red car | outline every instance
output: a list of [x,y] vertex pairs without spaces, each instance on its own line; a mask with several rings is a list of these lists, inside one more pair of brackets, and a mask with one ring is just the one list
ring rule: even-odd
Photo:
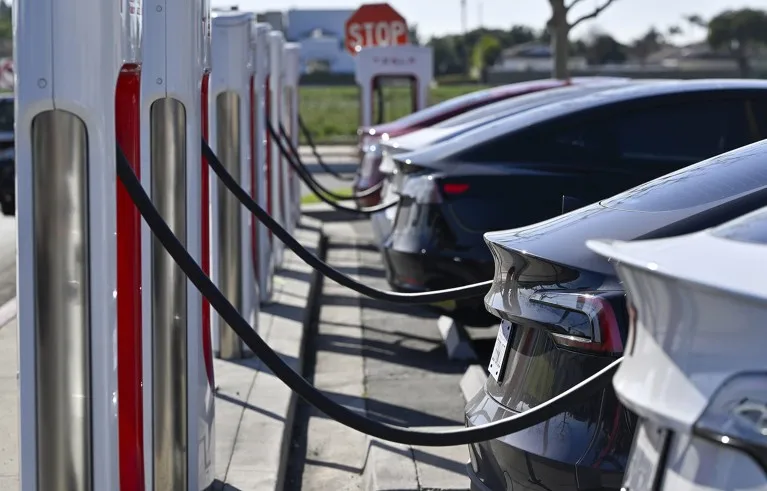
[[[381,155],[377,145],[379,141],[403,135],[441,122],[453,117],[485,105],[526,94],[572,84],[585,84],[616,78],[612,77],[575,77],[568,81],[553,79],[542,79],[505,85],[473,92],[449,99],[391,122],[369,127],[362,127],[357,130],[361,160],[353,185],[355,193],[363,192],[377,185],[384,178],[379,171]],[[380,203],[380,192],[356,200],[359,206],[371,206]]]

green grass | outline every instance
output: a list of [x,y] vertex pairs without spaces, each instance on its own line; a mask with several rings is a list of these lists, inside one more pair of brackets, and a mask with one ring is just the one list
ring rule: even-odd
[[[350,143],[356,141],[356,132],[360,119],[359,89],[355,86],[303,86],[300,90],[300,109],[303,120],[311,131],[316,143]],[[410,113],[410,89],[403,87],[385,87],[384,92],[384,121],[391,121]],[[451,85],[436,87],[431,90],[429,103],[434,104],[470,92],[486,88],[486,86],[473,85]]]
[[[309,194],[302,196],[300,203],[303,204],[308,204],[321,203],[322,201],[314,194],[310,192]],[[351,195],[353,191],[351,187],[335,189],[331,190],[337,194],[344,196],[347,195]],[[334,197],[330,196],[326,196],[332,201],[337,201]]]

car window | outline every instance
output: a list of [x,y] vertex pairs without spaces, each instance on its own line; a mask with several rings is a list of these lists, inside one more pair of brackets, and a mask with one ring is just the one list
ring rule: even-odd
[[13,99],[4,99],[0,101],[0,131],[5,132],[14,132],[14,104]]
[[740,218],[714,228],[709,231],[714,236],[740,242],[752,243],[763,245],[767,245],[767,209],[763,208]]
[[745,108],[745,100],[734,100],[693,101],[632,110],[623,113],[615,119],[614,124],[616,141],[619,154],[624,159],[635,159],[651,161],[693,163],[727,151],[750,142],[744,139],[746,129]]
[[493,103],[480,107],[438,123],[435,127],[446,127],[455,126],[487,118],[500,118],[529,108],[588,93],[601,89],[600,86],[593,87],[585,86],[567,86],[569,87],[554,88],[522,95],[510,99]]
[[601,202],[603,206],[631,211],[658,212],[677,210],[709,204],[758,190],[767,186],[767,139],[746,147],[732,151],[681,169],[638,186]]
[[750,100],[747,109],[747,117],[749,124],[755,131],[754,140],[761,140],[767,138],[767,96],[764,97],[755,97]]

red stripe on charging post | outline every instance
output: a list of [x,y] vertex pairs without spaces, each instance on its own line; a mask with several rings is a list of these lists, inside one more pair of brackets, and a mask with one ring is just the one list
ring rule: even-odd
[[[124,490],[144,490],[143,436],[141,281],[141,216],[119,179],[117,185],[117,243],[117,281],[118,413],[120,488]],[[118,76],[115,95],[116,139],[136,174],[140,174],[140,67],[135,64],[124,65]]]
[[[209,166],[203,155],[201,169],[201,235],[202,239],[201,250],[201,265],[205,274],[210,276],[210,218],[209,214],[210,200]],[[211,335],[210,303],[203,294],[202,299],[202,340],[203,354],[206,371],[211,389],[215,387],[214,378],[213,355]],[[209,109],[208,104],[209,72],[205,72],[202,77],[201,92],[201,130],[203,138],[208,142],[209,132]]]
[[[258,203],[257,180],[257,171],[256,132],[256,104],[257,100],[255,92],[255,77],[251,74],[249,85],[250,102],[249,115],[250,124],[249,129],[250,147],[251,169],[250,175],[251,181],[251,198]],[[251,223],[251,252],[255,278],[259,279],[259,266],[257,249],[258,227],[258,222],[253,214],[251,214],[250,225]]]

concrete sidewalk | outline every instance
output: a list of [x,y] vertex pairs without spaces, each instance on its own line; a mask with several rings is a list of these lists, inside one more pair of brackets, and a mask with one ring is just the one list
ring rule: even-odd
[[[413,427],[461,427],[464,403],[460,388],[460,381],[466,367],[463,363],[448,361],[437,329],[436,315],[422,308],[404,308],[370,300],[331,281],[324,280],[320,316],[316,330],[308,336],[309,344],[306,349],[307,375],[311,376],[315,386],[336,402],[378,421]],[[329,419],[317,411],[299,403],[289,474],[285,489],[292,491],[361,490],[467,490],[471,487],[464,470],[469,455],[465,446],[426,449],[394,444],[370,438]],[[326,221],[323,228],[328,238],[328,263],[365,284],[386,290],[390,289],[382,276],[380,254],[369,245],[372,237],[369,222],[365,221]]]
[[4,491],[14,491],[20,488],[19,476],[19,396],[17,372],[18,368],[17,334],[18,329],[15,317],[0,328],[0,371],[0,488]]

